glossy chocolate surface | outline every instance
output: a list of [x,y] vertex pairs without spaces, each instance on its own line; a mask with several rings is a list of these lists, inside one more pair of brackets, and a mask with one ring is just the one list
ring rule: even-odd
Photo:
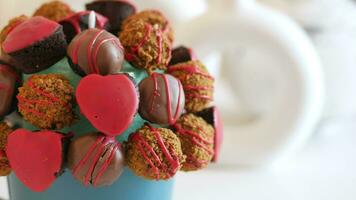
[[179,80],[168,74],[163,74],[153,73],[151,76],[145,79],[141,82],[139,86],[140,96],[140,101],[139,112],[142,117],[150,122],[163,125],[174,124],[175,122],[180,116],[184,110],[185,100],[183,88]]

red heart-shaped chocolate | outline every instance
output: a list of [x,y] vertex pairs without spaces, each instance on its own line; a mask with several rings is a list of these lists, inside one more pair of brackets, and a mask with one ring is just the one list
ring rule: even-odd
[[88,119],[95,128],[109,136],[116,136],[121,134],[130,126],[133,121],[134,117],[137,112],[139,99],[137,90],[132,80],[125,74],[119,74],[104,76],[93,74],[83,78],[78,85],[76,92],[76,98],[82,114]]
[[11,166],[16,175],[22,183],[32,190],[37,192],[41,192],[49,188],[56,178],[57,173],[60,172],[62,164],[62,140],[65,135],[51,131],[32,132],[24,129],[18,129],[11,133],[8,138],[8,143],[6,148],[6,152]]

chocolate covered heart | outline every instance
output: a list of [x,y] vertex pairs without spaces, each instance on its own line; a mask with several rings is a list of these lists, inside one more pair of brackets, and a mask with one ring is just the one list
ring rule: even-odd
[[130,126],[133,121],[134,117],[137,112],[139,99],[137,90],[133,82],[127,74],[119,74],[104,76],[93,74],[83,78],[78,85],[76,92],[76,98],[82,114],[88,119],[95,128],[109,136],[116,136],[121,134]]
[[22,183],[32,190],[38,192],[43,191],[50,187],[55,180],[58,174],[61,170],[63,156],[62,142],[64,135],[51,131],[32,132],[24,129],[18,129],[11,133],[8,138],[8,143],[6,148],[6,152],[11,166],[16,175]]

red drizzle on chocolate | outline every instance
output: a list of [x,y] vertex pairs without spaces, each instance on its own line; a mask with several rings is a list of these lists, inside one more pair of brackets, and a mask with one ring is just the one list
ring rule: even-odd
[[177,155],[172,147],[167,147],[167,146],[164,141],[159,132],[154,128],[150,126],[148,126],[150,130],[151,130],[155,137],[158,145],[163,153],[169,165],[160,159],[160,157],[145,139],[141,137],[139,133],[135,133],[132,137],[133,141],[137,144],[137,147],[145,160],[150,166],[153,169],[156,176],[156,180],[159,180],[160,178],[161,171],[167,172],[167,173],[169,177],[167,178],[173,177],[178,170],[179,169],[180,163],[179,159]]
[[[172,66],[168,68],[167,72],[169,73],[173,73],[177,71],[183,71],[184,73],[182,82],[186,82],[188,78],[192,75],[199,75],[208,79],[213,80],[215,79],[208,73],[202,71],[198,66],[192,65],[178,65],[176,66]],[[205,90],[212,90],[213,88],[214,87],[206,86],[198,86],[185,84],[184,87],[185,94],[187,99],[197,98],[201,99],[212,100],[214,99],[209,95],[204,95],[198,94],[194,91]]]
[[[91,162],[89,166],[89,168],[84,178],[84,184],[85,186],[89,186],[90,182],[95,187],[96,187],[98,182],[103,175],[105,171],[108,167],[113,159],[117,150],[121,147],[120,143],[117,142],[114,137],[107,137],[102,135],[98,137],[96,141],[90,148],[86,154],[73,169],[73,175],[75,175],[79,173],[80,169],[84,167],[87,162]],[[99,160],[104,153],[105,147],[110,144],[114,144],[115,145],[113,149],[111,150],[109,158],[108,158],[99,170],[99,171],[95,178],[92,175]],[[96,150],[97,151],[92,160],[88,160]]]
[[[178,135],[186,136],[191,138],[191,142],[199,147],[211,155],[214,155],[214,151],[211,148],[212,145],[214,145],[214,141],[212,140],[208,140],[202,137],[201,135],[203,135],[208,136],[208,135],[202,128],[198,128],[198,131],[196,132],[192,131],[192,127],[184,128],[180,125],[178,124],[174,124],[173,127]],[[188,163],[196,165],[201,166],[207,163],[206,161],[202,161],[191,158],[188,157],[186,161]]]
[[135,56],[140,50],[149,40],[153,31],[156,36],[157,45],[158,45],[157,59],[157,63],[161,63],[162,59],[163,47],[163,41],[162,30],[161,30],[158,28],[154,27],[150,24],[149,23],[145,23],[145,27],[146,31],[145,34],[140,42],[136,45],[132,47],[127,51],[125,53],[125,59],[128,61],[133,61]]
[[[100,70],[98,64],[98,54],[100,49],[104,44],[108,42],[112,42],[115,45],[120,49],[124,49],[118,39],[114,37],[110,38],[102,37],[101,39],[100,37],[105,31],[106,30],[101,30],[97,32],[96,32],[90,40],[88,45],[87,48],[87,55],[89,71],[91,73],[99,74]],[[81,35],[78,41],[74,44],[73,49],[70,54],[71,59],[72,57],[72,62],[77,65],[78,65],[79,55],[79,50],[82,44],[87,38],[87,36],[91,33],[88,31]]]
[[36,105],[49,106],[55,104],[53,103],[58,103],[62,105],[69,111],[71,110],[71,106],[69,104],[57,97],[52,94],[48,93],[41,89],[35,86],[30,78],[27,83],[30,88],[35,92],[36,92],[38,96],[43,96],[47,98],[47,100],[35,99],[29,99],[18,95],[17,98],[20,102],[21,101],[29,103],[27,105],[29,106],[24,106],[24,104],[18,104],[19,108],[35,115],[39,117],[46,117],[48,116],[44,113],[30,107],[32,105]]
[[[166,75],[158,73],[153,73],[151,76],[153,80],[154,84],[154,90],[153,97],[151,103],[150,113],[151,115],[154,111],[155,103],[156,98],[160,96],[161,94],[159,93],[158,84],[158,76],[162,78],[164,80],[166,97],[167,98],[166,102],[167,109],[168,123],[171,125],[175,123],[178,119],[180,115],[182,95],[182,91],[183,90],[179,89],[178,100],[176,107],[176,109],[173,114],[172,110],[172,106],[171,104],[172,100],[171,93],[169,89],[170,87],[169,82]],[[178,81],[179,87],[180,88],[182,88],[180,81]]]

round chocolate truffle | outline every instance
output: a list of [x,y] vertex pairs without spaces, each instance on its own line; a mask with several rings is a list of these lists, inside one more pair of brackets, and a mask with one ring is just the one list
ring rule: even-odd
[[[66,38],[68,45],[76,35],[89,28],[89,16],[91,12],[92,11],[83,11],[72,15],[64,19],[59,22],[63,27],[64,34],[66,35]],[[100,14],[96,13],[96,28],[101,29],[105,29],[109,26],[108,19]]]
[[48,74],[46,75],[34,75],[29,78],[19,90],[17,97],[18,101],[18,108],[24,119],[33,125],[41,129],[61,129],[72,124],[76,118],[73,109],[73,88],[70,84],[68,79],[62,75],[54,74]]
[[158,25],[153,26],[143,20],[137,20],[125,26],[125,27],[120,34],[120,39],[125,49],[125,57],[127,61],[131,62],[134,66],[139,68],[146,69],[149,73],[156,69],[166,70],[168,64],[171,58],[171,45],[168,37],[164,34],[162,32]]
[[60,1],[51,1],[51,2],[43,4],[42,6],[35,11],[34,16],[42,16],[48,19],[55,21],[59,21],[74,13],[68,4],[65,3]]
[[150,180],[167,180],[174,176],[181,167],[183,162],[185,161],[185,157],[182,153],[181,144],[178,138],[171,130],[163,128],[154,128],[148,125],[145,125],[135,133],[130,135],[128,142],[126,145],[126,152],[127,164],[132,171],[137,175]]
[[89,74],[99,74],[103,75],[114,74],[118,73],[122,68],[124,60],[124,51],[119,39],[105,30],[93,29],[88,29],[76,36],[70,44],[67,50],[67,53],[70,59],[71,66],[74,71],[83,76]]
[[68,167],[72,172],[74,177],[79,181],[87,187],[90,183],[95,187],[107,186],[112,184],[118,179],[122,172],[124,168],[124,159],[120,143],[117,142],[114,137],[106,137],[98,133],[91,133],[79,137],[74,140],[69,147],[68,158]]
[[15,101],[16,89],[18,81],[19,83],[20,78],[19,74],[11,67],[0,60],[0,118],[1,118],[10,113],[13,109]]
[[0,176],[8,176],[11,172],[12,170],[8,159],[5,152],[6,151],[0,150]]
[[8,34],[17,26],[23,22],[29,19],[27,16],[23,15],[16,17],[10,20],[6,26],[4,27],[0,33],[0,47],[2,44],[5,40]]
[[185,105],[185,109],[190,112],[198,112],[202,110],[208,106],[212,102],[213,98],[214,88],[214,79],[208,72],[205,66],[199,61],[189,61],[189,62],[177,64],[169,67],[167,72],[180,80],[182,84],[184,89],[186,102]]
[[96,12],[101,14],[109,19],[110,25],[109,31],[113,34],[116,35],[121,30],[121,26],[124,20],[131,15],[135,14],[137,10],[136,5],[130,0],[97,0],[85,5],[87,9],[88,10],[92,10]]
[[214,127],[215,134],[214,135],[214,156],[212,161],[215,162],[217,162],[219,155],[221,147],[223,140],[223,125],[219,109],[215,106],[206,109],[198,113],[195,114],[200,117],[201,117],[209,124]]
[[15,61],[16,67],[20,69],[23,73],[29,74],[41,71],[48,68],[60,60],[65,57],[67,44],[65,38],[62,28],[62,26],[55,22],[42,17],[34,17],[15,27],[7,36],[2,45],[4,52],[12,57]]
[[174,40],[174,35],[173,30],[169,21],[159,10],[145,10],[129,17],[123,22],[122,29],[125,29],[126,26],[138,20],[142,20],[147,23],[153,26],[157,25],[163,34],[167,36],[172,45]]
[[139,86],[140,96],[140,101],[139,112],[142,117],[150,122],[162,125],[171,125],[175,123],[182,113],[184,109],[185,100],[183,88],[179,80],[170,75],[166,74],[153,73],[151,76],[145,79],[141,82]]
[[197,60],[197,58],[195,54],[191,48],[189,48],[182,46],[180,46],[172,50],[172,57],[170,61],[169,66],[174,65],[181,63],[190,62],[188,61],[193,61]]
[[198,117],[193,114],[186,114],[181,117],[173,127],[175,133],[179,136],[182,146],[183,154],[187,156],[186,161],[183,165],[182,170],[185,171],[193,171],[201,169],[206,167],[211,161],[214,155],[214,130],[212,126],[205,122],[203,118]]

